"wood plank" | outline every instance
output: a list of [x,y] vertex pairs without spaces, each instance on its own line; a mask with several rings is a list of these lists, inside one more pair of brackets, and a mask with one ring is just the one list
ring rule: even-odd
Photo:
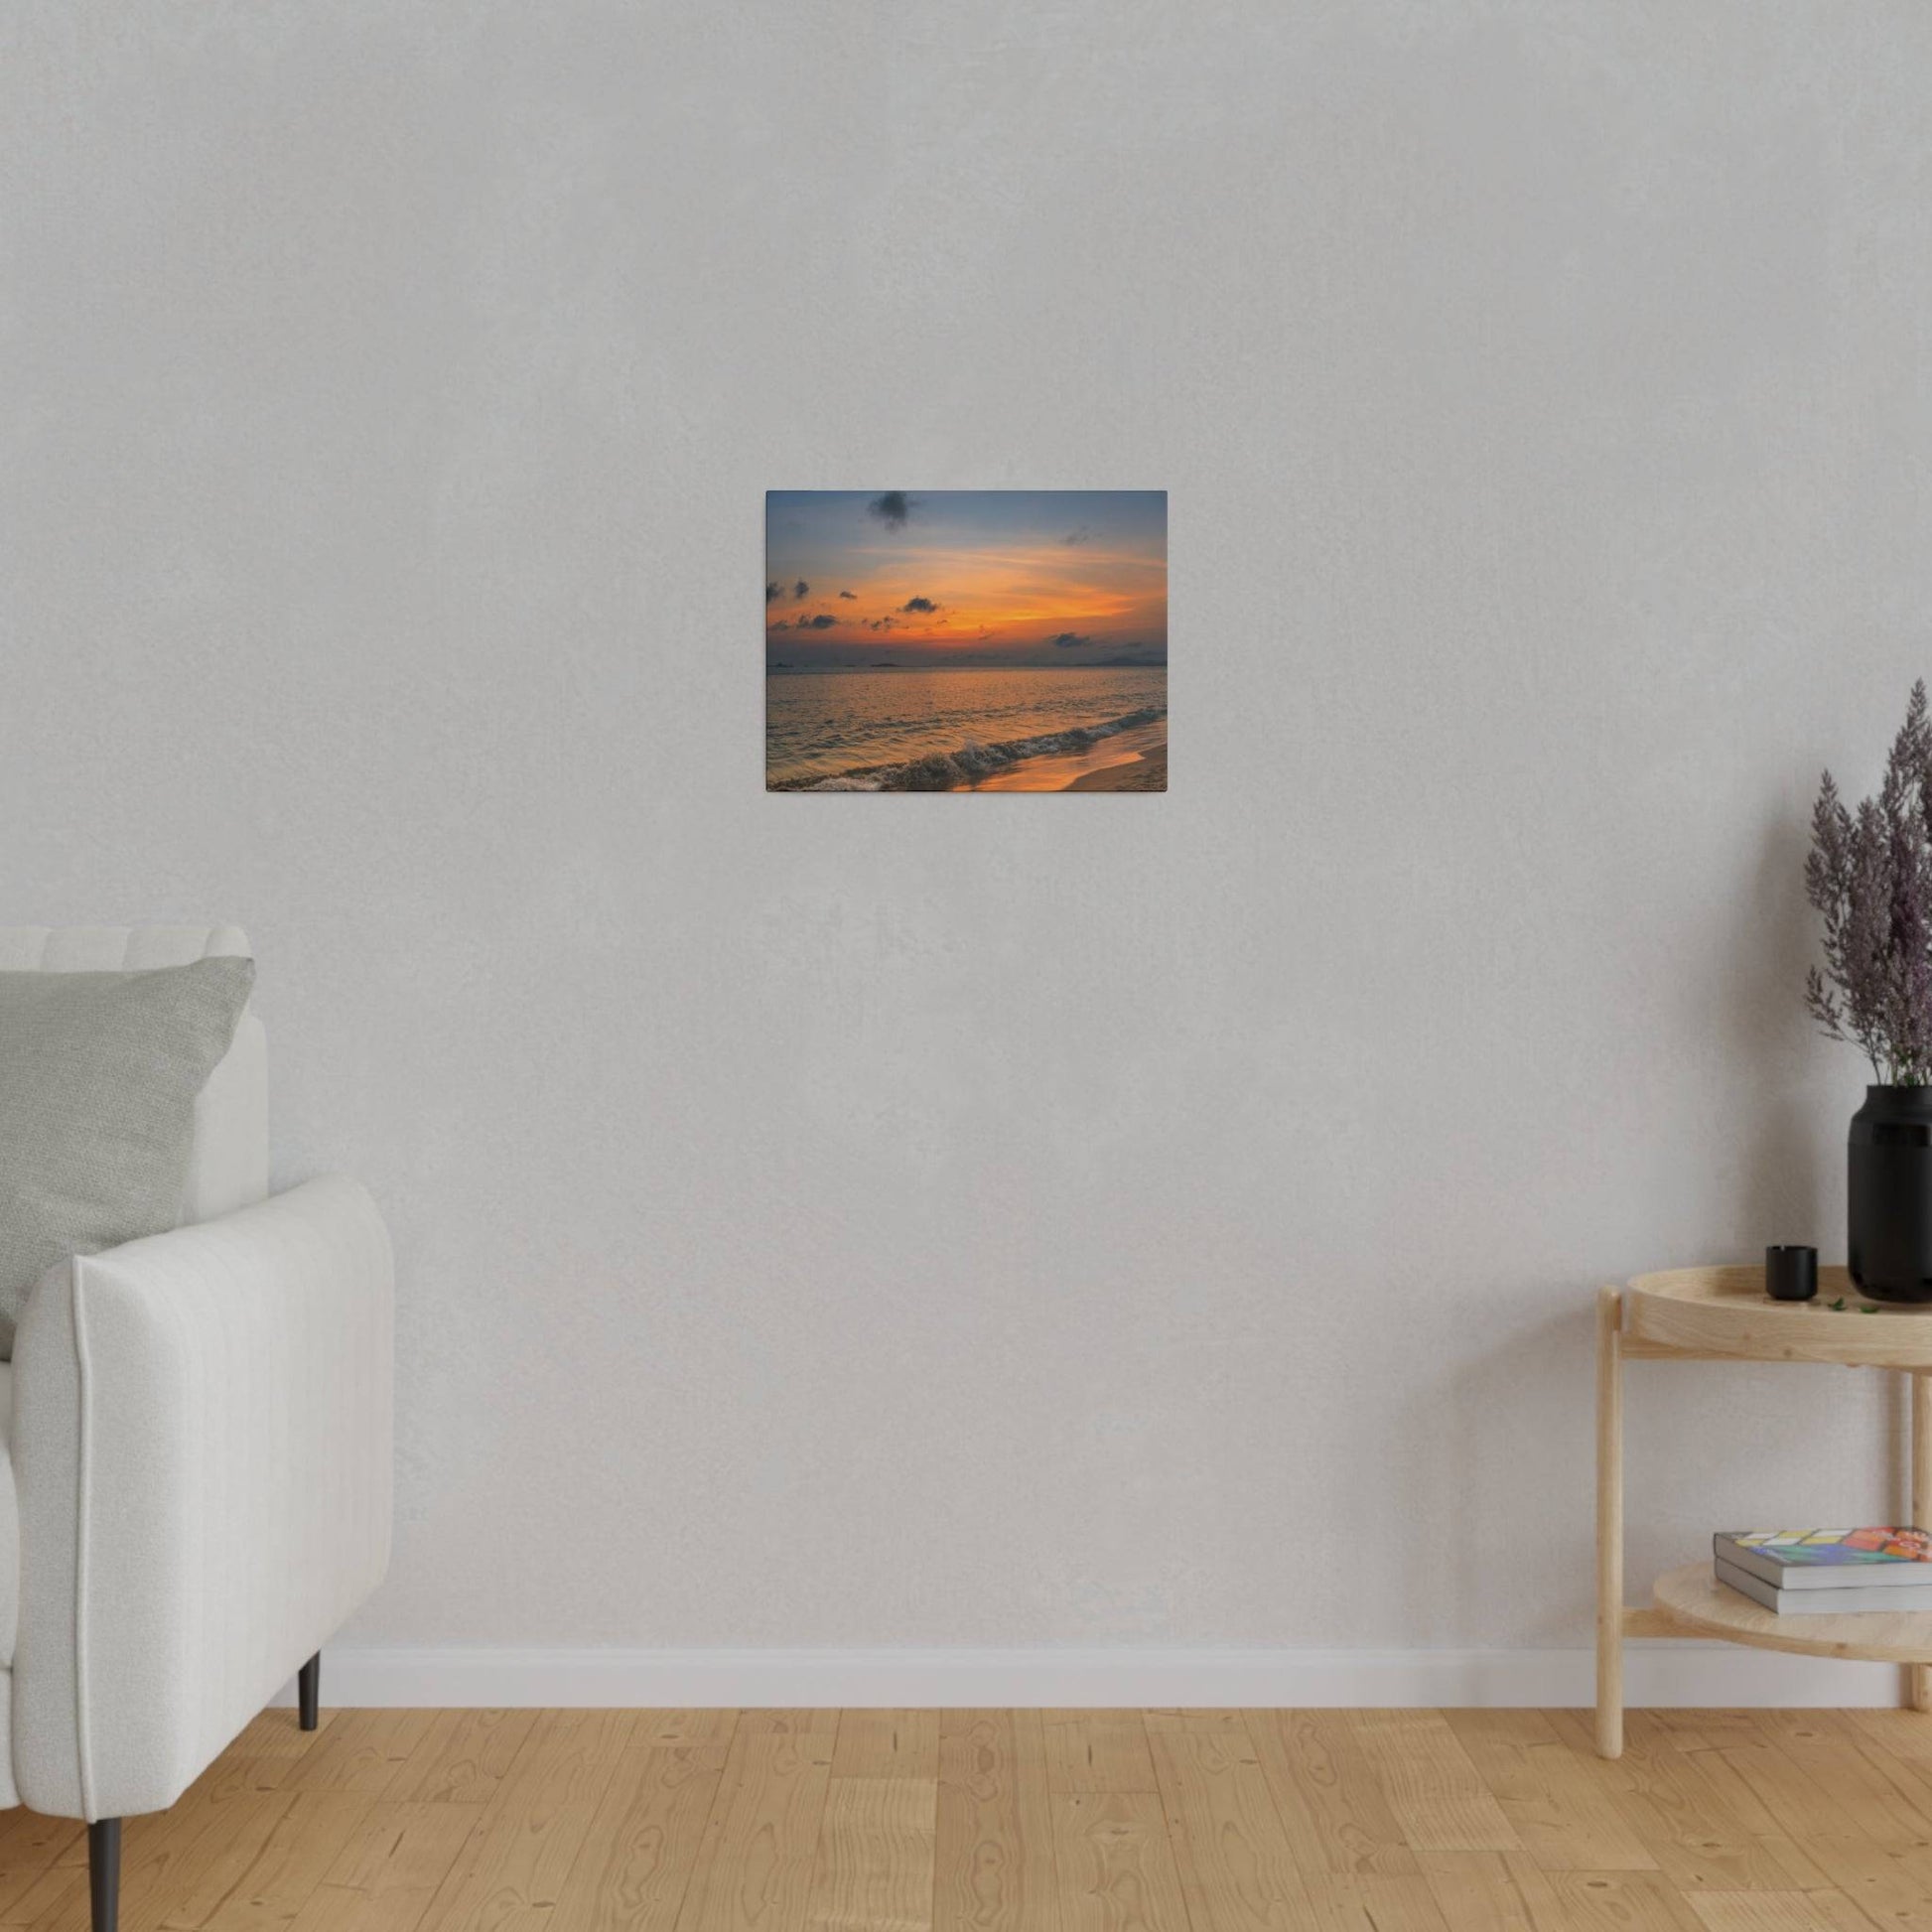
[[252,1719],[227,1748],[227,1752],[244,1756],[301,1758],[316,1748],[342,1715],[341,1711],[323,1710],[317,1731],[305,1731],[300,1728],[298,1713],[292,1709],[274,1708],[262,1712]]
[[1188,1730],[1210,1734],[1233,1735],[1245,1731],[1249,1713],[1239,1709],[1148,1709],[1141,1714],[1145,1730],[1151,1735],[1157,1731]]
[[1703,1924],[1684,1897],[1654,1871],[1578,1872],[1560,1871],[1548,1874],[1559,1904],[1559,1923],[1569,1932],[1704,1932]]
[[1375,1872],[1320,1872],[1307,1880],[1311,1912],[1311,1924],[1321,1932],[1449,1932],[1448,1923],[1425,1877],[1419,1871],[1406,1874]]
[[933,1917],[936,1779],[834,1775],[827,1787],[817,1855],[805,1923],[816,1932],[931,1932]]
[[1050,1788],[1056,1794],[1104,1792],[1154,1792],[1158,1787],[1145,1728],[1139,1711],[1105,1711],[1074,1713],[1051,1712],[1042,1715]]
[[[1722,1790],[1704,1774],[1704,1753],[1679,1751],[1659,1741],[1659,1733],[1641,1723],[1638,1712],[1626,1731],[1624,1755],[1613,1765],[1598,1763],[1616,1806],[1672,1885],[1688,1894],[1702,1890],[1794,1889],[1810,1881],[1824,1887],[1827,1877],[1814,1866],[1793,1867],[1771,1845],[1751,1831],[1725,1801]],[[1550,1713],[1550,1727],[1581,1755],[1594,1749],[1590,1726],[1581,1713]]]
[[730,1744],[741,1714],[732,1710],[693,1709],[663,1709],[633,1713],[636,1742],[652,1744]]
[[375,1896],[326,1883],[313,1893],[296,1919],[290,1922],[289,1932],[414,1932],[424,1911],[424,1901],[398,1891]]
[[[1831,1741],[1824,1753],[1800,1740],[1796,1752],[1806,1764],[1827,1768],[1839,1781],[1839,1789],[1874,1832],[1889,1842],[1906,1843],[1915,1839],[1932,1846],[1932,1757],[1885,1747],[1874,1729],[1853,1722],[1855,1713],[1838,1711],[1805,1714],[1816,1720]],[[1930,1728],[1923,1714],[1911,1712],[1907,1720]],[[1872,1821],[1882,1815],[1884,1827],[1874,1829]],[[1870,1717],[1889,1714],[1869,1712],[1856,1715]],[[1774,1733],[1774,1741],[1782,1746],[1782,1736]]]
[[1904,1709],[1853,1708],[1837,1713],[1843,1723],[1859,1733],[1870,1744],[1903,1761],[1932,1764],[1932,1725],[1924,1722],[1924,1714]]
[[1054,1797],[1055,1851],[1064,1932],[1185,1932],[1189,1922],[1160,1798],[1152,1792],[1084,1792]]
[[774,1708],[770,1709],[747,1709],[739,1714],[736,1727],[738,1731],[774,1734],[835,1736],[843,1713],[836,1709],[798,1708]]
[[1682,1753],[1682,1763],[1672,1763],[1673,1774],[1683,1778],[1694,1774],[1704,1787],[1715,1793],[1787,1877],[1782,1884],[1774,1882],[1766,1888],[1830,1889],[1834,1880],[1796,1839],[1788,1835],[1723,1749]]
[[50,1870],[76,1850],[85,1858],[85,1827],[79,1820],[53,1818],[19,1808],[0,1816],[0,1926],[33,1921],[31,1916],[22,1921],[15,1911]]
[[1414,1873],[1418,1865],[1364,1749],[1339,1713],[1327,1711],[1250,1712],[1246,1724],[1298,1863],[1305,1871]]
[[404,1907],[372,1899],[360,1891],[350,1891],[342,1885],[316,1885],[301,1911],[288,1922],[288,1932],[411,1932],[424,1908],[416,1904],[412,1916],[404,1916]]
[[[55,1927],[70,1923],[83,1929],[88,1925],[87,1894],[87,1846],[85,1828],[82,1824],[73,1840],[9,1906],[0,1919],[7,1926]],[[124,1872],[131,1870],[135,1820],[127,1821],[123,1858]],[[173,1828],[185,1831],[191,1828],[174,1814],[183,1811],[180,1802],[159,1829],[164,1836]],[[144,1839],[152,1838],[154,1833],[142,1833]]]
[[508,1779],[490,1801],[422,1918],[427,1932],[452,1932],[487,1924],[493,1932],[547,1924],[561,1890],[581,1851],[608,1781],[629,1740],[629,1714],[575,1711],[542,1713]]
[[389,1800],[485,1804],[500,1788],[536,1722],[536,1711],[473,1709],[438,1714],[436,1724],[383,1787],[382,1796]]
[[[362,1902],[372,1921],[386,1926],[414,1926],[425,1914],[437,1891],[455,1867],[485,1815],[483,1805],[451,1802],[399,1801],[373,1800],[358,1827],[337,1857],[318,1891],[342,1891]],[[329,1923],[333,1913],[326,1900],[316,1913]]]
[[1525,1849],[1516,1831],[1476,1771],[1444,1718],[1437,1712],[1350,1712],[1346,1723],[1363,1749],[1410,1847],[1419,1851],[1519,1851]]
[[1758,1714],[1760,1727],[1781,1759],[1824,1783],[1869,1835],[1888,1843],[1914,1843],[1932,1838],[1932,1789],[1906,1772],[1897,1759],[1863,1749],[1863,1734],[1848,1725],[1835,1713],[1812,1711],[1765,1711]]
[[776,1730],[741,1725],[730,1748],[726,1772],[707,1827],[699,1881],[692,1884],[678,1919],[679,1932],[793,1932],[804,1924],[811,1891],[819,1830],[826,1799],[834,1737],[833,1730]]
[[278,1788],[296,1760],[276,1756],[262,1757],[224,1754],[203,1772],[183,1797],[199,1799],[230,1796],[249,1791],[266,1791]]
[[1313,1907],[1246,1729],[1232,1737],[1189,1730],[1157,1730],[1151,1742],[1176,1867],[1192,1924],[1215,1927],[1215,1932],[1286,1932],[1311,1923]]
[[[62,1863],[48,1868],[21,1899],[6,1922],[35,1928],[37,1932],[88,1932],[90,1921],[88,1878],[86,1865]],[[124,1879],[127,1874],[126,1850],[124,1846]]]
[[359,1792],[371,1798],[386,1795],[388,1786],[431,1735],[442,1714],[434,1711],[352,1710],[330,1713],[312,1749],[290,1763],[278,1778],[278,1787],[286,1791],[329,1790]]
[[1837,1836],[1808,1838],[1802,1842],[1802,1850],[1868,1918],[1892,1932],[1932,1932],[1932,1863],[1914,1850],[1896,1851],[1869,1841]]
[[1870,1932],[1871,1923],[1842,1892],[1771,1891],[1704,1892],[1691,1897],[1690,1904],[1709,1932]]
[[1527,1850],[1549,1870],[1655,1869],[1658,1863],[1616,1807],[1610,1769],[1599,1757],[1576,1754],[1539,1711],[1483,1710],[1446,1713],[1451,1730]]
[[1568,1923],[1549,1876],[1528,1853],[1423,1851],[1416,1855],[1423,1874],[1450,1932],[1567,1932]]
[[1772,1831],[1790,1837],[1811,1850],[1828,1841],[1873,1841],[1869,1818],[1861,1815],[1834,1784],[1819,1782],[1819,1764],[1802,1759],[1792,1738],[1774,1740],[1761,1732],[1758,1743],[1728,1747],[1710,1755],[1728,1769],[1760,1805]]
[[[1620,1759],[1597,1759],[1590,1712],[343,1712],[307,1746],[257,1721],[167,1813],[127,1821],[123,1932],[1932,1932],[1932,1744],[1923,1718],[1876,1712],[1631,1713]],[[85,1838],[75,1823],[0,1813],[0,1929],[87,1932]]]
[[1914,1731],[1932,1729],[1925,1717],[1917,1712],[1847,1711],[1833,1715],[1855,1746],[1879,1775],[1895,1786],[1913,1809],[1923,1814],[1932,1808],[1932,1739],[1912,1736],[1909,1730],[1889,1730],[1869,1721],[1884,1718],[1898,1718]]
[[1759,1736],[1752,1712],[1686,1708],[1682,1709],[1653,1709],[1630,1714],[1629,1723],[1643,1725],[1652,1734],[1656,1743],[1683,1750],[1719,1749],[1728,1744],[1759,1741]]
[[1784,1827],[1767,1807],[1749,1781],[1740,1774],[1727,1748],[1682,1753],[1690,1767],[1694,1767],[1705,1787],[1714,1793],[1746,1830],[1759,1839],[1771,1839],[1783,1834]]
[[1038,1712],[946,1712],[940,1720],[935,1848],[934,1932],[1062,1932],[1054,1850],[1054,1829],[1043,1730]]
[[366,1816],[374,1801],[353,1792],[322,1790],[297,1793],[278,1819],[258,1855],[214,1910],[198,1923],[210,1932],[280,1932],[324,1880],[338,1857]]
[[[52,1861],[11,1900],[0,1917],[0,1925],[85,1930],[89,1924],[86,1831],[79,1821],[41,1819],[23,1810],[5,1814],[10,1824],[38,1836],[33,1827],[69,1827],[74,1835],[64,1842]],[[144,1823],[142,1855],[151,1858],[161,1844],[172,1838],[184,1844],[201,1814],[184,1800],[159,1820],[128,1821],[123,1870],[133,1869],[135,1825]],[[14,1821],[33,1821],[24,1826]]]
[[1756,1802],[1772,1834],[1762,1840],[1778,1861],[1794,1873],[1795,1889],[1841,1891],[1869,1917],[1888,1926],[1932,1932],[1932,1870],[1911,1856],[1926,1841],[1908,1806],[1900,1813],[1862,1810],[1859,1801],[1869,1789],[1856,1776],[1843,1787],[1831,1781],[1844,1765],[1839,1751],[1814,1748],[1817,1714],[1754,1714],[1757,1741],[1700,1754],[1707,1768],[1723,1767],[1739,1796],[1732,1804],[1742,1817],[1744,1802]]
[[211,1916],[255,1861],[293,1800],[287,1793],[248,1791],[214,1800],[185,1801],[168,1813],[125,1822],[120,1932],[149,1932],[158,1927],[200,1927]]
[[880,1709],[845,1711],[838,1722],[832,1767],[832,1778],[871,1777],[935,1780],[937,1775],[939,1750],[939,1713],[935,1710],[915,1711]]
[[557,1900],[555,1924],[589,1932],[671,1932],[690,1887],[704,1840],[704,1830],[724,1774],[729,1749],[725,1743],[630,1745],[614,1771],[578,1859]]

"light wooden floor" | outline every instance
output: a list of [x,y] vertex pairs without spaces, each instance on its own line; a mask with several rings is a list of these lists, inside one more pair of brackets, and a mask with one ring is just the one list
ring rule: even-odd
[[[650,1932],[1844,1932],[1932,1927],[1932,1718],[1896,1713],[1630,1713],[1626,1756],[1612,1765],[1593,1756],[1586,1712],[336,1712],[306,1738],[287,1712],[264,1714],[172,1812],[126,1824],[124,1932],[350,1932],[637,1928]],[[85,1927],[86,1879],[82,1829],[19,1811],[0,1815],[0,1926]]]

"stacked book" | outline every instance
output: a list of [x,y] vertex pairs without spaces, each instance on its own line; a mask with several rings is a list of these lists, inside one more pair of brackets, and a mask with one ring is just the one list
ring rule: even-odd
[[1777,1613],[1787,1615],[1932,1611],[1932,1536],[1917,1528],[1867,1528],[1847,1530],[1753,1531],[1718,1534],[1713,1538],[1717,1580]]

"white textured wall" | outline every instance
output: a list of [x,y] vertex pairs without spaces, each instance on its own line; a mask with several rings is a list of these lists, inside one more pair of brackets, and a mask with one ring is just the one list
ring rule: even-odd
[[[202,916],[244,922],[261,952],[283,1176],[352,1167],[391,1212],[402,1259],[400,1514],[394,1574],[357,1631],[393,1643],[1573,1645],[1587,1628],[1589,1291],[1600,1278],[1811,1236],[1842,1252],[1842,1136],[1863,1075],[1801,1017],[1803,818],[1822,762],[1864,787],[1931,648],[1931,15],[1917,4],[1040,5],[401,6],[382,0],[93,8],[44,0],[2,28],[0,916],[22,922]],[[793,799],[761,790],[761,491],[770,486],[1164,485],[1171,493],[1173,791],[1162,798]],[[1632,1415],[1632,1576],[1693,1554],[1712,1525],[1880,1509],[1892,1409],[1846,1374],[1643,1366]]]

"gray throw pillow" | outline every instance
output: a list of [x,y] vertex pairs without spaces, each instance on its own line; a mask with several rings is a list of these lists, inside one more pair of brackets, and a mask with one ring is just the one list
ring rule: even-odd
[[29,1292],[46,1269],[72,1255],[92,1253],[177,1226],[193,1146],[195,1101],[230,1043],[254,982],[254,962],[221,956],[174,968],[126,972],[0,972],[0,1355],[11,1357],[15,1325]]

